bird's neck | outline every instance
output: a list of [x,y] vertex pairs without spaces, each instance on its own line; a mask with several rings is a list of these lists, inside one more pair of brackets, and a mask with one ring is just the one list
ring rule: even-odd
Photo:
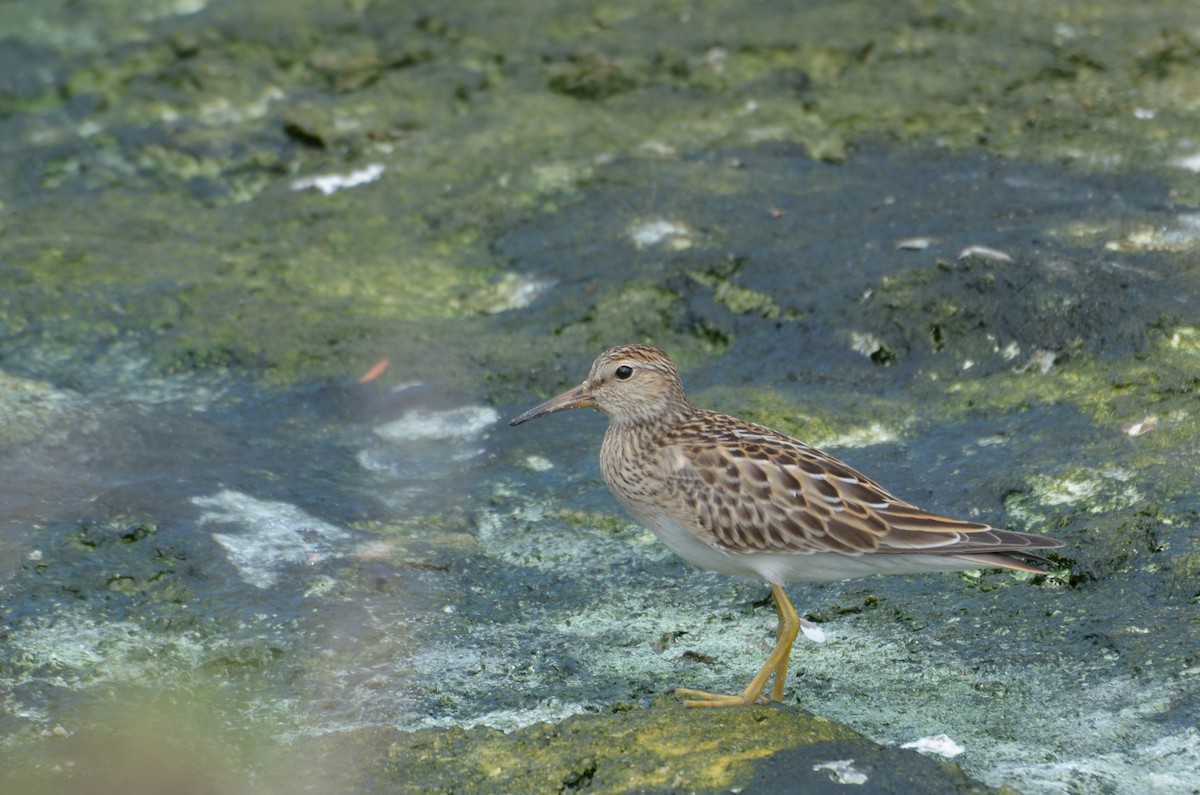
[[685,422],[696,414],[698,410],[684,398],[676,398],[643,413],[624,413],[609,416],[609,430],[621,433],[629,433],[641,436],[658,436],[663,434]]
[[658,449],[664,440],[683,420],[673,415],[660,415],[650,419],[639,420],[631,417],[611,418],[600,450],[600,469],[603,480],[620,502],[636,517],[643,516],[649,502],[661,486],[658,462]]

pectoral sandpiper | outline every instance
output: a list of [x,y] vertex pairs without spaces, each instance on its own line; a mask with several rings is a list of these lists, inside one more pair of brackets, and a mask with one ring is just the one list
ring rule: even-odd
[[696,566],[769,583],[778,616],[776,644],[762,667],[741,694],[723,695],[688,689],[675,690],[686,706],[726,706],[765,702],[764,687],[773,674],[771,700],[782,700],[792,645],[802,624],[783,587],[785,583],[853,578],[870,575],[995,568],[1041,573],[1045,560],[1029,550],[1059,547],[1062,541],[933,514],[899,499],[846,464],[805,443],[759,425],[691,405],[673,363],[663,351],[645,344],[617,346],[599,355],[582,384],[512,419],[510,426],[565,409],[592,407],[608,415],[609,423],[600,452],[601,476],[620,503],[673,551]]

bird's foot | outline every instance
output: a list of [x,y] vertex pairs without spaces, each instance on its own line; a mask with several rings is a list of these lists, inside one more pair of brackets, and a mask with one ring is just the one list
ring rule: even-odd
[[756,694],[751,687],[737,695],[717,694],[685,688],[677,688],[674,692],[674,697],[683,699],[682,705],[688,708],[742,706],[756,703],[765,704],[770,700],[763,696],[760,689]]

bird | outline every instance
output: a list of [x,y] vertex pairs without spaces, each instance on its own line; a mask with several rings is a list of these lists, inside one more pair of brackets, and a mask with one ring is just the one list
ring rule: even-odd
[[[665,351],[647,344],[623,344],[600,353],[583,382],[510,420],[511,427],[563,410],[595,408],[609,417],[599,456],[602,479],[620,504],[679,557],[701,568],[768,583],[778,617],[775,645],[757,674],[741,693],[723,694],[679,687],[673,693],[686,707],[724,707],[783,700],[792,646],[803,623],[783,587],[789,583],[837,580],[880,574],[901,574],[995,568],[1043,574],[1049,561],[1032,551],[1062,547],[1061,540],[929,512],[899,498],[847,464],[802,441],[753,422],[694,406],[688,399],[676,367]],[[770,699],[763,692],[773,676]]]

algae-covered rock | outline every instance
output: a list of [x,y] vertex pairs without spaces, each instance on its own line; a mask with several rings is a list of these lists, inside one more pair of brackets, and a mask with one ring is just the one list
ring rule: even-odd
[[293,748],[306,778],[335,782],[354,790],[418,793],[553,793],[583,791],[599,793],[740,792],[761,793],[824,792],[838,785],[869,784],[867,791],[881,793],[986,793],[995,791],[968,778],[956,765],[939,763],[914,752],[880,746],[839,725],[794,708],[760,707],[732,710],[686,710],[665,697],[648,708],[620,706],[607,713],[578,715],[556,724],[538,724],[507,733],[487,728],[431,730],[407,733],[386,729],[365,729],[343,735],[302,740]]

